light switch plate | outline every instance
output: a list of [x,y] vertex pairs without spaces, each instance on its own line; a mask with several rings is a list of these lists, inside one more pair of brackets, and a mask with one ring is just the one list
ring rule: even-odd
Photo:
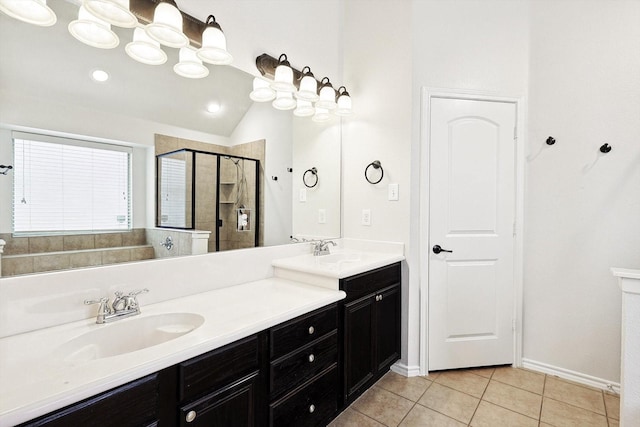
[[389,184],[388,187],[388,200],[391,201],[398,201],[399,199],[399,186],[396,182],[395,184]]
[[305,190],[304,188],[299,190],[299,201],[302,202],[306,202],[307,198],[306,188]]
[[326,222],[326,209],[319,209],[318,212],[318,223],[323,224],[327,223]]
[[371,210],[369,209],[363,209],[362,212],[362,225],[369,226],[371,225]]

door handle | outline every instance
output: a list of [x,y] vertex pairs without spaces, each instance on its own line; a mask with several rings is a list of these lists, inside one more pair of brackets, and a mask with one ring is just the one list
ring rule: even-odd
[[444,249],[439,245],[434,245],[432,249],[435,254],[438,254],[442,252],[446,252],[450,253],[454,252],[452,250],[448,250]]

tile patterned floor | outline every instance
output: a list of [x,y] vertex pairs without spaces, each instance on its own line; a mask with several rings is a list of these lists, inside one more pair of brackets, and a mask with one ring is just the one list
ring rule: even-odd
[[388,373],[332,422],[328,427],[423,427],[427,426],[458,427],[468,426],[487,427],[566,427],[619,427],[619,396],[547,375],[527,370],[508,367],[492,368],[470,369],[432,373],[428,376],[407,378],[392,372]]

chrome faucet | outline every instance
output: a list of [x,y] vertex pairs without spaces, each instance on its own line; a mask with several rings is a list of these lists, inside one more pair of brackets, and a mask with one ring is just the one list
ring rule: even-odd
[[124,318],[140,314],[140,307],[137,298],[138,294],[149,292],[147,288],[139,290],[133,291],[125,295],[120,291],[116,291],[113,303],[109,305],[109,297],[104,297],[97,300],[85,300],[84,305],[99,304],[96,320],[97,324],[107,323],[122,318]]
[[338,245],[334,242],[330,240],[326,241],[324,240],[320,240],[318,241],[313,241],[312,243],[314,246],[314,250],[313,255],[315,256],[330,255],[329,244],[332,244],[334,247]]

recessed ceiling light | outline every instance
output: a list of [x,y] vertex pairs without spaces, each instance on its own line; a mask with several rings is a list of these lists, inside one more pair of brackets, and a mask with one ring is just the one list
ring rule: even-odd
[[212,102],[207,105],[207,112],[212,113],[210,114],[215,114],[219,112],[220,112],[221,108],[220,104],[216,102]]
[[108,80],[109,79],[109,75],[106,71],[98,69],[97,69],[92,72],[92,78],[97,82],[104,82]]

